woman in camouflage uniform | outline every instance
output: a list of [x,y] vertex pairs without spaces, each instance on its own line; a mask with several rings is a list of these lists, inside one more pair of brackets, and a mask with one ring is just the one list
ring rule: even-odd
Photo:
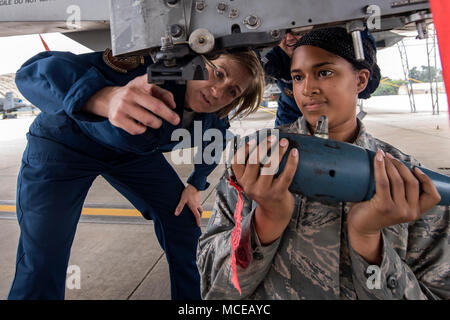
[[[329,120],[328,134],[330,139],[349,142],[377,152],[374,162],[376,193],[370,201],[352,204],[343,202],[328,204],[290,193],[288,188],[296,171],[299,154],[293,148],[283,172],[278,178],[259,174],[259,164],[233,164],[225,173],[217,188],[217,198],[213,214],[206,231],[199,240],[197,261],[201,276],[202,297],[206,299],[444,299],[450,298],[449,207],[435,206],[441,199],[433,183],[417,167],[412,173],[396,158],[415,166],[419,164],[417,160],[367,133],[363,124],[356,116],[356,98],[368,98],[377,88],[380,78],[380,71],[376,63],[376,50],[369,40],[364,40],[365,61],[356,61],[351,36],[342,28],[329,28],[312,31],[298,41],[293,57],[291,70],[295,100],[304,116],[292,124],[278,129],[282,131],[312,135],[319,117],[324,114]],[[242,232],[235,254],[237,262],[236,271],[241,293],[233,286],[231,235],[235,225],[233,213],[236,207],[237,193],[228,180],[232,174],[243,191]],[[280,159],[287,150],[288,140],[281,139],[280,144]],[[419,194],[419,181],[424,191]],[[249,153],[248,143],[244,152]]]

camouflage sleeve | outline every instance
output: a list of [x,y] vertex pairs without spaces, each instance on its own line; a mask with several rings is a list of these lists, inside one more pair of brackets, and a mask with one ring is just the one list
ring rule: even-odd
[[383,245],[382,254],[382,262],[380,268],[372,267],[349,246],[352,263],[354,285],[359,299],[406,299],[410,300],[425,299],[450,299],[450,248],[449,244],[450,232],[449,207],[437,206],[423,215],[420,219],[409,225],[408,232],[406,255],[403,259],[394,248],[383,229],[382,236]]
[[242,292],[241,295],[232,283],[231,254],[231,234],[234,227],[234,212],[237,200],[237,191],[230,186],[227,180],[224,176],[217,186],[216,199],[211,218],[205,231],[200,238],[197,253],[197,264],[199,269],[201,281],[201,293],[203,299],[246,299],[251,295],[266,276],[279,245],[280,239],[268,246],[261,246],[252,223],[254,211],[252,201],[243,194],[244,202],[244,207],[242,211],[242,228],[241,239],[236,253],[237,261],[237,275]]

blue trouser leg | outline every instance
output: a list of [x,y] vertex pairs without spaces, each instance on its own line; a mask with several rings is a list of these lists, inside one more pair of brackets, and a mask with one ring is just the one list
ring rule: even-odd
[[170,274],[172,299],[200,299],[200,280],[196,262],[196,254],[197,244],[201,231],[197,225],[193,214],[186,205],[179,217],[173,214],[180,199],[181,194],[184,189],[184,185],[174,170],[161,153],[156,153],[149,156],[141,156],[120,166],[115,166],[113,170],[103,174],[104,178],[108,181],[120,192],[142,213],[144,217],[153,219],[155,226],[155,231],[160,244],[165,251],[169,266]]
[[84,200],[93,181],[99,173],[99,165],[76,152],[48,140],[30,136],[29,141],[22,160],[22,164],[18,179],[17,197],[16,202],[18,219],[21,233],[18,246],[15,276],[7,299],[64,299],[66,273],[71,247]]
[[[73,140],[69,148],[60,143],[30,135],[18,179],[17,206],[17,214],[21,232],[18,246],[15,276],[7,299],[64,299],[66,273],[71,247],[85,197],[96,176],[102,173],[107,180],[119,191],[127,197],[145,217],[154,220],[156,234],[169,262],[172,294],[172,299],[200,299],[199,276],[196,264],[196,250],[200,229],[196,225],[194,216],[186,206],[178,218],[173,214],[184,187],[177,174],[161,154],[152,154],[148,156],[122,155],[107,150],[82,136],[74,137],[70,131],[63,136]],[[80,151],[74,151],[73,147],[79,147]],[[61,126],[62,130],[67,127]]]

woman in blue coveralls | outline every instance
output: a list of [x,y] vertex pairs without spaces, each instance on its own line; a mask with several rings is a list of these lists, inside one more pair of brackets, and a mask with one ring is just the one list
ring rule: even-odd
[[[241,52],[222,54],[208,65],[209,80],[188,81],[183,85],[168,81],[162,87],[147,83],[146,69],[151,62],[149,57],[116,58],[109,51],[78,55],[66,52],[44,52],[28,60],[16,74],[16,83],[24,96],[43,111],[30,126],[17,185],[17,214],[21,232],[18,247],[15,275],[8,299],[64,299],[66,273],[71,247],[84,201],[90,187],[96,177],[101,175],[136,207],[145,218],[154,220],[156,235],[169,263],[172,299],[200,299],[199,276],[196,264],[196,247],[201,231],[199,227],[201,211],[200,192],[208,187],[207,177],[218,163],[197,163],[185,186],[161,152],[173,149],[178,143],[171,141],[171,133],[178,128],[184,128],[193,133],[193,121],[202,121],[202,135],[206,130],[214,128],[222,132],[221,151],[225,145],[225,131],[229,127],[227,113],[236,108],[235,116],[241,113],[248,114],[260,105],[264,81],[264,72],[254,52]],[[201,140],[203,151],[210,142]]]

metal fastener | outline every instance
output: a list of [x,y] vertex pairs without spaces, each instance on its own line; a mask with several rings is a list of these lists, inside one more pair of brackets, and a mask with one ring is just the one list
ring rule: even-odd
[[239,15],[239,10],[237,8],[233,8],[230,10],[229,17],[230,19],[234,19],[238,17]]
[[204,10],[206,6],[205,2],[202,0],[197,0],[196,3],[196,10],[200,12]]
[[246,17],[243,22],[249,29],[255,29],[259,27],[260,25],[260,21],[259,17],[252,15],[250,15]]
[[224,2],[220,2],[219,4],[218,2],[217,9],[220,14],[222,14],[226,11],[227,7],[227,6]]
[[172,37],[176,38],[180,38],[183,34],[183,29],[180,25],[176,24],[172,24],[170,28],[170,33]]

